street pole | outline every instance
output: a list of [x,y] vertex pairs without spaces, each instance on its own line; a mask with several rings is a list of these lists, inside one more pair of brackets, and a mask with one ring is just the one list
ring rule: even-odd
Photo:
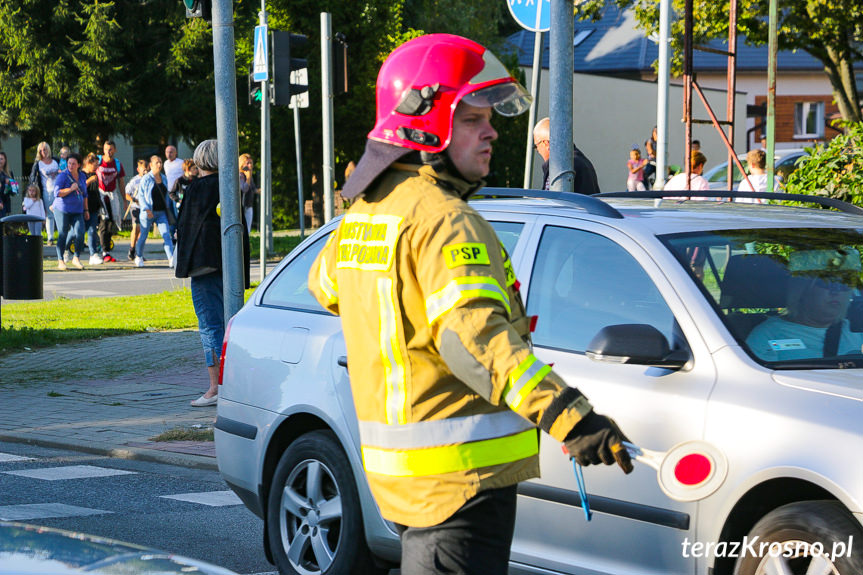
[[331,20],[331,14],[324,12],[321,16],[321,48],[323,139],[323,183],[324,205],[324,221],[328,223],[334,216],[334,159],[333,92],[331,44],[332,35]]
[[667,167],[668,137],[668,121],[669,107],[668,103],[670,70],[669,65],[670,11],[670,0],[660,0],[659,44],[658,49],[658,81],[657,114],[656,168],[654,190],[662,190],[666,181]]
[[766,159],[766,174],[768,190],[774,190],[775,115],[776,75],[778,46],[777,27],[778,17],[776,0],[769,0],[769,15],[768,62],[768,78],[766,136],[767,140]]
[[529,112],[525,161],[525,171],[523,181],[523,188],[528,189],[531,187],[531,182],[533,170],[533,161],[535,152],[533,148],[533,129],[536,122],[536,114],[538,106],[541,69],[542,35],[542,31],[537,31],[535,35],[531,87],[531,94],[533,98]]
[[[260,221],[259,225],[260,239],[260,266],[259,281],[263,282],[266,275],[268,216],[268,187],[271,176],[271,159],[269,153],[270,127],[270,113],[269,82],[265,79],[261,84],[261,168]],[[267,26],[266,0],[261,0],[261,10],[259,14],[259,26]],[[269,38],[264,38],[265,43],[269,43]]]
[[293,114],[295,142],[295,150],[297,174],[298,190],[299,221],[300,229],[300,239],[304,238],[304,198],[303,177],[301,147],[300,121],[299,108],[299,97],[294,98]]
[[237,113],[236,92],[235,49],[232,6],[231,0],[212,0],[212,17],[215,97],[219,164],[219,182],[221,214],[224,313],[227,322],[244,304],[244,282],[243,227],[239,187]]
[[551,0],[550,37],[550,136],[549,181],[551,191],[572,192],[574,184],[573,161],[573,99],[574,49],[573,45],[574,15],[573,0]]

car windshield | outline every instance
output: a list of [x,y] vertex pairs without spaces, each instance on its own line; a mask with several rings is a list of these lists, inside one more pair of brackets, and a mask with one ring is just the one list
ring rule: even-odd
[[863,292],[861,288],[861,252],[863,248],[863,229],[782,228],[716,231],[667,235],[661,238],[696,280],[732,334],[754,359],[775,369],[798,369],[863,367]]

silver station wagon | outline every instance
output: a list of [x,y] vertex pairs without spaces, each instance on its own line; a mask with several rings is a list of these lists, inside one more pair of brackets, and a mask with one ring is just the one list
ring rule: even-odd
[[[522,483],[511,560],[511,573],[658,575],[863,575],[863,291],[861,285],[863,210],[837,201],[815,199],[839,209],[818,209],[675,197],[649,192],[588,197],[524,190],[486,190],[471,203],[494,226],[514,265],[529,315],[536,315],[534,353],[587,395],[598,411],[613,416],[634,444],[663,461],[659,472],[638,460],[630,476],[613,467],[588,467],[583,471],[592,519],[587,522],[571,462],[549,436],[541,436],[541,478]],[[226,337],[215,437],[219,468],[225,481],[265,523],[265,550],[282,574],[384,573],[399,562],[399,541],[393,526],[381,518],[364,476],[340,319],[325,312],[307,290],[307,270],[338,221],[331,221],[290,253],[231,321]]]

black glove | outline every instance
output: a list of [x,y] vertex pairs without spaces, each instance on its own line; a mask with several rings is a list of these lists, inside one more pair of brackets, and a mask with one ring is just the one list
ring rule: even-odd
[[612,419],[591,411],[570,431],[564,442],[566,448],[570,454],[579,464],[584,466],[602,463],[609,465],[617,463],[626,474],[630,473],[633,469],[631,459],[622,442],[628,440]]

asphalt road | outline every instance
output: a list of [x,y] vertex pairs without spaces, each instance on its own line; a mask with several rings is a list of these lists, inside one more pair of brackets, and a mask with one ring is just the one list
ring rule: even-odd
[[[147,546],[210,562],[244,574],[275,573],[275,567],[266,561],[262,544],[263,522],[246,509],[215,472],[141,461],[118,459],[22,444],[0,443],[0,518],[94,534]],[[16,457],[31,458],[27,460],[12,460]]]

